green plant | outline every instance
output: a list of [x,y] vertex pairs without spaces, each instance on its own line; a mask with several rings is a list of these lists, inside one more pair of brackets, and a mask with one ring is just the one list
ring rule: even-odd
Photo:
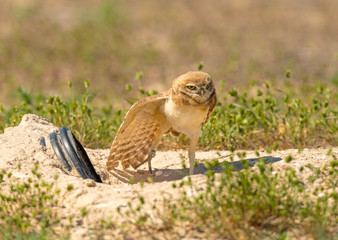
[[[337,191],[338,163],[335,155],[330,151],[328,157],[332,157],[331,163],[320,169],[309,166],[313,173],[307,180],[299,178],[296,170],[290,167],[284,172],[276,172],[271,164],[266,164],[264,158],[257,161],[255,167],[251,168],[248,161],[242,159],[243,170],[235,171],[232,164],[220,163],[216,160],[209,162],[204,162],[207,168],[205,184],[197,185],[189,176],[172,187],[176,189],[176,196],[169,194],[164,194],[162,204],[153,204],[151,212],[145,210],[146,200],[142,195],[127,204],[127,208],[117,209],[122,221],[120,227],[123,231],[124,236],[133,233],[140,238],[153,239],[164,238],[171,239],[195,237],[203,239],[207,238],[224,239],[259,239],[263,238],[282,239],[305,237],[309,239],[333,239],[338,230],[337,222],[338,212],[338,196]],[[217,175],[213,169],[223,167],[223,171]],[[321,185],[314,185],[313,181],[321,178]],[[109,230],[117,230],[116,225]],[[246,154],[238,154],[243,158]],[[107,230],[106,234],[111,234]]]
[[85,89],[86,89],[84,93],[77,97],[65,100],[57,96],[47,96],[40,94],[35,95],[27,92],[23,89],[19,87],[18,91],[21,101],[20,105],[16,105],[7,110],[0,108],[0,130],[4,130],[5,127],[11,126],[15,126],[19,124],[23,115],[27,113],[34,113],[42,116],[46,118],[55,125],[59,127],[66,126],[71,129],[74,134],[79,137],[79,140],[89,147],[106,147],[111,143],[120,124],[121,124],[123,115],[121,110],[114,111],[111,105],[100,108],[96,108],[90,104],[95,96],[95,93],[89,89],[89,81],[84,81]]
[[173,230],[179,226],[210,236],[217,236],[223,238],[237,239],[243,237],[247,239],[256,239],[265,234],[272,236],[290,235],[296,229],[296,236],[304,235],[315,238],[321,237],[330,238],[337,231],[336,220],[338,216],[337,193],[337,175],[338,169],[335,159],[325,170],[315,173],[323,176],[330,175],[323,181],[327,184],[325,188],[312,190],[310,195],[303,182],[296,176],[296,171],[291,168],[284,173],[275,173],[271,164],[267,166],[262,158],[257,164],[255,169],[251,169],[247,161],[242,160],[244,169],[238,172],[233,170],[233,166],[225,163],[221,164],[224,170],[220,175],[216,175],[212,169],[220,165],[217,161],[205,164],[208,168],[206,185],[202,191],[196,191],[196,187],[190,178],[178,186],[173,186],[181,188],[181,197],[176,201],[167,199],[164,206],[165,212],[160,215],[165,216],[166,220],[163,225],[171,224]]
[[[317,92],[312,98],[311,103],[306,104],[301,100],[284,93],[271,90],[269,84],[264,84],[264,89],[257,88],[253,84],[252,88],[256,88],[256,95],[249,95],[245,90],[242,94],[233,89],[227,93],[231,98],[227,99],[226,95],[222,95],[222,90],[218,95],[219,101],[215,110],[207,124],[203,127],[199,142],[200,148],[227,149],[231,150],[238,149],[250,149],[265,148],[268,152],[279,149],[313,147],[330,145],[334,146],[338,144],[337,130],[338,122],[337,104],[331,98],[331,90],[318,87]],[[112,142],[125,114],[126,110],[116,109],[111,105],[98,108],[91,103],[96,94],[89,87],[88,79],[85,83],[85,90],[80,96],[65,100],[57,96],[46,96],[42,94],[32,94],[19,87],[18,92],[21,101],[20,105],[15,105],[8,109],[0,105],[0,131],[9,126],[14,126],[18,124],[25,113],[33,113],[44,116],[57,126],[64,125],[72,129],[81,142],[90,147],[109,147]],[[165,137],[159,146],[163,148],[171,144],[175,148],[187,145],[188,139],[182,134],[178,139],[170,136]],[[130,105],[140,98],[156,94],[157,90],[145,91],[139,82],[138,91],[140,96],[127,98]],[[136,75],[137,82],[141,81],[142,75],[139,71]],[[133,89],[129,84],[128,89]]]
[[[33,177],[29,177],[25,181],[16,178],[12,173],[5,170],[1,170],[0,175],[0,239],[47,239],[64,238],[68,237],[66,233],[61,234],[56,230],[60,220],[56,208],[58,204],[58,198],[60,191],[56,189],[53,183],[48,183],[41,179],[41,175],[38,171],[38,164],[32,170]],[[18,169],[20,171],[20,165]]]
[[[238,90],[233,89],[228,92],[232,99],[226,102],[220,101],[217,106],[214,113],[209,121],[202,130],[202,132],[199,142],[202,147],[210,146],[217,149],[225,148],[230,149],[236,148],[243,149],[250,149],[265,148],[267,149],[288,148],[311,147],[321,145],[332,145],[334,146],[338,144],[337,130],[338,122],[338,113],[336,103],[331,101],[331,90],[318,87],[317,94],[312,97],[312,103],[307,105],[301,100],[284,93],[273,91],[268,84],[264,84],[264,89],[257,88],[256,92],[256,96],[251,96],[245,91],[241,94]],[[225,98],[222,94],[219,99]]]

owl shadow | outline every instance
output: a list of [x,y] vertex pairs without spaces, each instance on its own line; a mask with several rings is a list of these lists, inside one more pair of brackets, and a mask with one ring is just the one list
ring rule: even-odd
[[[234,167],[234,171],[239,171],[243,169],[244,169],[244,164],[240,161],[232,161],[234,162],[224,161],[220,161],[218,166],[214,168],[210,169],[206,167],[204,163],[199,163],[196,167],[195,165],[194,174],[195,175],[201,174],[206,175],[207,170],[212,170],[216,173],[220,173],[224,171],[224,168],[222,167],[222,163],[226,162],[228,165],[232,165]],[[181,169],[164,169],[159,171],[163,171],[163,177],[156,178],[156,176],[153,178],[154,182],[169,181],[174,181],[179,180],[183,178],[188,175],[189,169],[179,168]],[[282,159],[278,157],[266,156],[265,157],[244,159],[246,160],[243,160],[248,162],[250,167],[253,167],[260,159],[264,159],[266,164],[277,162],[282,160]]]
[[[115,169],[112,174],[121,181],[127,183],[131,183],[129,182],[135,183],[142,182],[155,182],[174,181],[179,180],[183,178],[188,175],[189,169],[185,168],[169,169],[158,169],[156,167],[151,175],[148,170],[139,170],[135,171],[131,170],[124,170],[124,171]],[[269,164],[281,161],[282,160],[280,157],[264,156],[266,157],[244,159],[248,162],[250,167],[252,167],[261,159],[265,159],[265,164]],[[235,161],[231,162],[225,161],[220,161],[220,164],[216,167],[212,169],[217,173],[220,173],[225,169],[221,167],[223,162],[227,162],[228,165],[232,165],[235,171],[239,171],[244,168],[244,164],[240,161]],[[204,163],[198,163],[194,170],[194,175],[203,174],[205,175],[208,169]]]

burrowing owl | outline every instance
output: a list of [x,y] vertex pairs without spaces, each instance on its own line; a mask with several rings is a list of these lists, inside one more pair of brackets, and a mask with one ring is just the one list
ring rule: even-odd
[[118,131],[111,148],[107,163],[108,172],[118,166],[119,160],[124,170],[131,165],[135,169],[144,163],[148,161],[149,171],[152,172],[151,165],[151,160],[154,156],[156,147],[160,140],[162,135],[170,133],[174,136],[178,136],[181,133],[185,134],[190,140],[188,154],[190,165],[189,174],[193,174],[194,168],[195,151],[201,128],[208,120],[215,107],[217,99],[215,89],[211,78],[207,73],[199,71],[194,71],[182,75],[173,81],[172,88],[157,95],[144,98],[136,102],[132,105]]

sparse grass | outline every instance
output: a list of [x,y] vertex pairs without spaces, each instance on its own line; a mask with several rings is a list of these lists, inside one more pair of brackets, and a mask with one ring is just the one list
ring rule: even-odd
[[[64,126],[71,128],[72,130],[86,146],[94,148],[101,147],[107,147],[112,141],[122,121],[123,114],[121,110],[113,110],[111,105],[105,106],[107,107],[97,108],[90,104],[96,94],[93,91],[87,90],[80,96],[65,100],[58,96],[46,96],[42,94],[35,95],[27,92],[20,88],[19,87],[18,92],[20,96],[20,103],[11,107],[10,109],[4,109],[4,107],[0,105],[0,131],[3,131],[5,127],[18,125],[20,123],[22,116],[26,113],[34,113],[45,117],[54,124],[59,127]],[[86,90],[89,86],[89,81],[85,81]]]
[[[210,120],[203,129],[199,143],[204,147],[236,149],[257,149],[262,148],[271,149],[276,146],[283,149],[305,147],[330,146],[336,146],[338,143],[338,114],[337,103],[331,100],[331,89],[325,89],[321,86],[318,86],[317,91],[312,94],[311,103],[307,104],[305,100],[288,94],[281,91],[272,90],[269,84],[265,83],[262,87],[256,87],[253,83],[252,88],[242,92],[234,89],[228,91],[229,98],[225,94],[219,96],[220,102]],[[257,91],[250,95],[247,93]]]
[[[5,170],[1,170],[0,175],[0,238],[9,240],[14,239],[55,239],[56,237],[59,239],[67,239],[67,234],[65,230],[60,231],[60,217],[57,212],[58,198],[60,191],[56,189],[53,183],[47,183],[41,179],[41,175],[38,171],[38,164],[32,171],[33,177],[30,177],[24,180],[19,179],[10,172]],[[20,173],[20,165],[18,169]]]
[[[209,122],[203,127],[199,143],[200,148],[228,149],[232,151],[236,149],[260,149],[265,148],[269,151],[279,149],[327,146],[336,146],[338,142],[338,116],[337,103],[331,99],[331,90],[318,85],[317,92],[313,94],[310,103],[280,91],[272,90],[266,82],[263,87],[253,85],[244,92],[233,89],[225,93],[224,89],[220,87],[218,93],[219,102]],[[18,124],[25,113],[34,113],[45,117],[57,126],[69,126],[79,138],[82,143],[89,147],[109,147],[122,121],[127,109],[113,109],[112,105],[98,108],[91,103],[96,93],[89,89],[89,80],[85,82],[85,92],[78,97],[65,100],[58,96],[46,96],[42,94],[34,95],[19,88],[20,104],[12,106],[8,109],[0,105],[0,132],[7,126],[14,126]],[[177,139],[167,136],[159,146],[166,149],[171,145],[187,146],[188,140],[184,135]],[[140,97],[156,94],[156,90],[147,91],[139,84],[138,89]],[[127,99],[130,104],[138,100],[134,96]],[[142,75],[138,73],[137,78],[139,82]],[[131,85],[127,85],[127,89],[131,89]],[[256,92],[249,96],[248,92]]]
[[[90,235],[96,239],[105,239],[110,236],[119,239],[134,237],[145,239],[178,239],[182,238],[243,239],[283,239],[305,237],[309,239],[336,239],[336,234],[338,230],[338,162],[336,157],[330,149],[326,156],[332,160],[321,168],[316,168],[311,165],[305,166],[313,173],[306,179],[299,177],[299,173],[305,171],[303,167],[296,169],[290,167],[284,172],[275,172],[272,164],[266,164],[264,159],[260,159],[252,169],[245,159],[245,152],[238,154],[242,159],[243,170],[237,171],[225,162],[220,164],[217,160],[205,163],[207,170],[205,183],[197,185],[189,176],[171,186],[177,190],[175,195],[163,195],[163,201],[159,203],[153,203],[151,213],[145,210],[148,203],[146,198],[139,194],[138,199],[128,202],[126,209],[117,208],[118,221],[108,217],[91,226],[91,231]],[[33,177],[26,180],[17,179],[12,173],[2,170],[0,176],[0,238],[5,239],[66,239],[71,229],[71,216],[66,232],[60,228],[60,218],[56,210],[58,203],[59,190],[55,189],[54,184],[43,181],[36,165],[32,171]],[[87,218],[88,210],[84,207],[78,210],[81,219]],[[220,174],[215,174],[214,169],[222,166],[223,170]],[[67,185],[67,191],[72,191],[72,185]],[[320,185],[314,183],[319,180]]]
[[[207,179],[205,185],[196,185],[189,177],[172,187],[179,189],[180,196],[165,196],[162,204],[153,206],[152,215],[142,210],[146,200],[140,194],[139,201],[128,202],[128,210],[121,213],[121,209],[117,209],[125,220],[122,225],[127,232],[138,232],[138,236],[147,239],[160,239],[164,236],[168,239],[191,238],[210,239],[283,239],[304,237],[308,239],[336,239],[338,228],[338,194],[337,190],[338,166],[336,157],[331,154],[332,159],[330,164],[321,169],[317,169],[312,166],[307,167],[313,170],[313,174],[305,181],[299,178],[296,169],[290,168],[283,172],[274,172],[273,165],[266,165],[263,158],[256,165],[252,170],[247,161],[241,160],[244,167],[243,171],[234,171],[233,167],[225,162],[221,164],[224,170],[220,175],[216,175],[212,169],[221,165],[216,160],[208,164]],[[322,179],[321,186],[313,185],[314,180]]]

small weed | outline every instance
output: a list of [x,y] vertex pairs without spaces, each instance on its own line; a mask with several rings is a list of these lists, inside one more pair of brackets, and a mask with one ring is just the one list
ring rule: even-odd
[[68,184],[67,187],[67,191],[69,191],[73,190],[74,186],[72,184]]
[[292,161],[292,156],[290,155],[288,155],[285,160],[286,163],[287,161],[287,163]]
[[86,208],[84,207],[83,207],[80,209],[81,213],[81,217],[84,218],[86,215],[87,217],[88,212]]

